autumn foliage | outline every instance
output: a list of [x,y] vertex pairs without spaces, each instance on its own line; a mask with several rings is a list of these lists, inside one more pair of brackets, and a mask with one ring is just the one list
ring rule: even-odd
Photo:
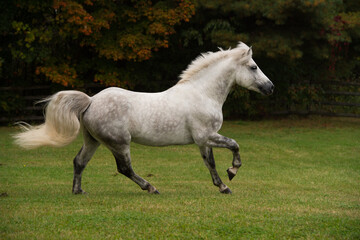
[[188,22],[194,12],[194,4],[189,0],[166,1],[159,1],[139,0],[135,1],[117,0],[86,0],[82,1],[68,0],[61,0],[45,1],[41,0],[31,1],[17,0],[7,3],[12,6],[13,14],[8,16],[12,19],[10,32],[4,32],[11,40],[9,46],[13,59],[20,62],[31,63],[36,74],[43,76],[53,82],[68,86],[75,86],[83,83],[85,75],[89,75],[93,80],[106,85],[123,85],[119,70],[122,61],[140,62],[151,58],[153,52],[169,46],[169,36],[175,33],[175,26],[183,22]]

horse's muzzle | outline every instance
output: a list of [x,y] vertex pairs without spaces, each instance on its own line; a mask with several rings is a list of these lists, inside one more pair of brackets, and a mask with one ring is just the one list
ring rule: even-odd
[[258,85],[258,89],[259,89],[261,93],[267,96],[272,94],[274,90],[274,86],[272,82],[270,81],[268,81],[264,83]]

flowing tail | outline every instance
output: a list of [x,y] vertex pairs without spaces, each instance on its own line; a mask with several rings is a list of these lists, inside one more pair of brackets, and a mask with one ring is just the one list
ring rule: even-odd
[[78,135],[80,128],[80,115],[87,109],[91,102],[91,98],[84,93],[77,91],[61,91],[39,102],[46,102],[47,104],[45,111],[45,123],[38,126],[31,126],[25,123],[20,124],[23,130],[23,132],[14,135],[15,143],[20,146],[26,149],[33,149],[42,146],[62,147],[72,142]]

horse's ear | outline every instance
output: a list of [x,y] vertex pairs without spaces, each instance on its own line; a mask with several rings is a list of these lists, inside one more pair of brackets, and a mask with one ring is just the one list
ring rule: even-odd
[[247,61],[248,61],[250,55],[250,58],[252,54],[252,50],[251,46],[248,50],[245,49],[249,47],[245,44],[241,42],[240,42],[237,48],[235,50],[234,48],[234,53],[236,53],[235,57],[233,58],[237,61],[240,61],[241,65],[242,64]]
[[252,55],[252,46],[250,46],[248,50],[246,55],[248,55],[246,56]]
[[248,54],[248,51],[244,49],[242,49],[238,51],[237,52],[234,58],[235,60],[236,61],[240,63],[241,64],[242,64],[247,61],[248,57],[247,58]]

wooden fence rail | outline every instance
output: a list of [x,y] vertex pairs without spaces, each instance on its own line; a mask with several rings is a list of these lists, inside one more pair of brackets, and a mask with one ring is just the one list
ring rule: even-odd
[[321,100],[314,100],[316,99],[309,100],[306,106],[296,107],[294,103],[289,103],[282,109],[272,112],[272,114],[277,115],[323,115],[327,116],[350,117],[360,118],[360,79],[356,79],[356,81],[349,82],[347,81],[327,81],[312,83],[321,89],[322,89],[322,95]]

